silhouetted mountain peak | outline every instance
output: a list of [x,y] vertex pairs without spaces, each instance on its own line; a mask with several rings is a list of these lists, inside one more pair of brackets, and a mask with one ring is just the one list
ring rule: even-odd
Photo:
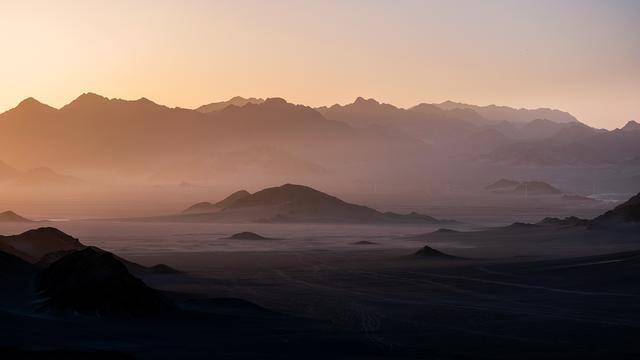
[[621,130],[626,131],[640,131],[640,123],[632,120],[626,123],[624,127],[621,128]]

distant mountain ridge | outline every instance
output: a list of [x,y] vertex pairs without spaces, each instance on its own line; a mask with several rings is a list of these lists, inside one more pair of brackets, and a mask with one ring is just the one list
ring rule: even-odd
[[[145,98],[134,100],[111,99],[87,92],[58,110],[31,99],[0,115],[0,151],[3,162],[26,169],[49,168],[64,174],[80,174],[87,184],[135,186],[142,184],[165,185],[187,183],[228,188],[232,186],[257,188],[264,185],[285,182],[322,184],[333,191],[348,193],[403,189],[439,194],[447,184],[457,183],[464,188],[476,175],[488,179],[476,165],[478,161],[505,168],[500,176],[516,176],[518,166],[560,167],[567,165],[595,166],[628,164],[639,151],[640,137],[632,124],[622,129],[611,131],[594,129],[565,117],[555,118],[544,112],[512,110],[508,113],[525,114],[528,121],[507,120],[496,122],[474,108],[450,108],[424,103],[408,109],[361,97],[350,104],[316,108],[290,103],[280,98],[259,99],[233,98],[217,110],[204,113],[196,110],[167,107]],[[10,167],[0,166],[0,186],[8,185],[15,174]],[[75,182],[64,180],[61,187],[74,188]],[[558,169],[565,176],[574,176],[568,168]],[[425,190],[425,177],[430,179]],[[24,183],[38,183],[25,179]]]
[[245,98],[237,96],[226,101],[216,102],[201,106],[195,109],[197,111],[203,113],[208,113],[222,110],[230,106],[242,107],[248,104],[259,104],[265,101],[264,99],[258,98]]
[[544,119],[559,123],[564,123],[579,122],[574,116],[566,112],[558,110],[545,108],[531,109],[520,108],[518,109],[506,106],[499,106],[495,105],[481,106],[461,103],[450,101],[446,101],[435,105],[445,110],[460,109],[471,109],[483,117],[491,121],[498,122],[504,121],[523,122],[529,122],[538,119]]

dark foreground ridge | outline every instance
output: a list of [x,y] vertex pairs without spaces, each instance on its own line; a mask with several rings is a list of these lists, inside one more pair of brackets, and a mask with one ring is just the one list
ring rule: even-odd
[[122,262],[117,259],[113,254],[90,247],[67,255],[52,264],[41,272],[37,279],[37,285],[42,297],[41,310],[66,313],[71,312],[94,316],[123,316],[127,317],[146,316],[166,312],[172,309],[172,305],[159,293],[145,285],[142,281],[132,276]]

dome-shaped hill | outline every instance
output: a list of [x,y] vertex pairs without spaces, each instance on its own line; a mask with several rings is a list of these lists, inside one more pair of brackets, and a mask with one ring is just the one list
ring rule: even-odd
[[159,293],[145,285],[142,281],[131,275],[123,263],[112,254],[98,249],[89,247],[69,254],[42,270],[37,279],[37,285],[42,297],[40,310],[78,313],[90,316],[142,316],[156,314],[172,310],[173,306]]
[[234,234],[233,235],[229,237],[229,239],[240,240],[271,240],[271,238],[265,237],[253,232],[242,232]]
[[[267,188],[252,194],[245,191],[236,192],[221,202],[212,205],[207,203],[197,204],[198,211],[194,212],[190,210],[186,213],[166,218],[174,220],[205,222],[256,222],[279,223],[417,223],[453,223],[454,221],[436,219],[430,216],[416,213],[400,214],[389,212],[384,213],[369,207],[346,202],[338,198],[307,186],[291,184],[287,184],[277,187]],[[216,210],[209,212],[201,211],[210,206]]]

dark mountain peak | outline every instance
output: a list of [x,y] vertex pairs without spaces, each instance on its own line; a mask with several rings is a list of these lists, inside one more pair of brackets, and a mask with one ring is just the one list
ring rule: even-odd
[[632,120],[626,123],[624,127],[621,128],[621,130],[626,131],[640,131],[640,123]]
[[604,214],[599,216],[592,221],[595,224],[625,223],[632,224],[640,223],[640,193],[638,193],[623,204],[619,205],[612,210],[608,211]]
[[111,253],[91,247],[73,252],[56,261],[42,271],[38,277],[37,284],[43,298],[41,305],[41,310],[78,313],[90,316],[119,316],[130,317],[152,315],[172,310],[171,304],[156,291],[148,287],[140,280],[131,275],[124,264]]
[[9,210],[4,212],[0,213],[0,223],[5,222],[32,222],[32,220],[30,220],[19,215],[14,212]]

